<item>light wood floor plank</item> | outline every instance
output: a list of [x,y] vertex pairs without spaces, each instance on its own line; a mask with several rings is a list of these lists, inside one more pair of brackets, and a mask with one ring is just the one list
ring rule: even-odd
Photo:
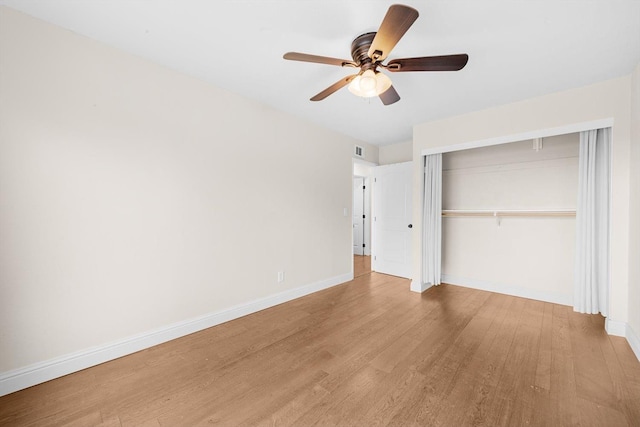
[[392,425],[485,426],[563,426],[640,425],[640,364],[624,339],[606,335],[602,317],[575,313],[568,307],[448,285],[434,287],[421,294],[409,292],[409,280],[364,271],[353,281],[58,379],[0,398],[0,426],[29,426],[93,425],[100,426],[285,425],[338,425],[361,426]]
[[491,323],[487,326],[487,330],[480,344],[465,369],[460,374],[459,378],[450,394],[449,399],[460,406],[459,410],[442,411],[438,418],[443,425],[482,425],[486,423],[486,402],[488,397],[495,394],[500,372],[505,362],[515,328],[513,324],[510,331],[511,318],[509,314],[513,299],[499,294],[493,294],[482,309],[483,314],[490,316]]
[[579,425],[579,415],[577,398],[573,352],[568,318],[568,314],[571,309],[565,306],[553,305],[552,344],[551,379],[549,394],[551,403],[550,420],[552,425]]
[[366,256],[354,255],[354,277],[358,277],[371,272],[371,256]]

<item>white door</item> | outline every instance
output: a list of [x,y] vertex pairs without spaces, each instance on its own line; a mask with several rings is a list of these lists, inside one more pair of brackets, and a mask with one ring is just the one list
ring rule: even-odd
[[412,238],[412,162],[375,167],[373,189],[374,207],[373,218],[372,271],[408,278],[412,278],[412,258],[411,254]]
[[353,215],[353,254],[358,255],[364,255],[364,208],[364,178],[360,177],[354,177],[353,182],[353,207],[352,211]]
[[371,256],[371,217],[372,219],[371,212],[371,178],[366,177],[364,180],[364,222],[363,220],[364,228],[363,238],[364,256]]

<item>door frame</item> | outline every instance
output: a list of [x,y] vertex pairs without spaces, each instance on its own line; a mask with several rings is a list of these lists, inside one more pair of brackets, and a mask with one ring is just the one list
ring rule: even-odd
[[[362,242],[364,245],[362,252],[364,256],[371,256],[371,207],[370,202],[371,196],[370,178],[364,176],[354,175],[352,180],[361,179],[364,189],[360,190],[362,193],[362,213],[364,216],[358,224],[362,230]],[[354,215],[352,215],[352,229],[356,230]],[[353,198],[355,203],[356,193],[354,188]],[[353,242],[355,244],[355,238]],[[354,187],[355,189],[355,182]]]
[[[354,197],[353,190],[353,178],[358,177],[365,178],[365,220],[365,232],[368,228],[368,232],[364,234],[368,237],[368,242],[365,236],[365,249],[364,253],[366,256],[371,256],[372,250],[372,238],[371,221],[373,197],[372,196],[371,187],[373,172],[372,168],[377,166],[379,164],[356,158],[352,158],[352,172],[350,182],[349,184],[351,189],[351,208],[352,210]],[[353,214],[351,214],[351,233],[350,246],[351,270],[352,276],[354,272],[353,257]],[[360,171],[356,171],[356,169],[364,169]]]

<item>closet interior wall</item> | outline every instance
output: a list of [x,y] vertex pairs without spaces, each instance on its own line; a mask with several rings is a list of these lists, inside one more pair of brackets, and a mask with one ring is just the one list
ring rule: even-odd
[[[544,216],[534,215],[494,217],[490,215],[477,217],[453,216],[442,217],[442,272],[443,282],[569,305],[572,304],[575,245],[575,216]],[[541,149],[536,151],[532,140],[447,153],[443,154],[443,211],[575,211],[577,200],[578,174],[579,133],[544,138]]]

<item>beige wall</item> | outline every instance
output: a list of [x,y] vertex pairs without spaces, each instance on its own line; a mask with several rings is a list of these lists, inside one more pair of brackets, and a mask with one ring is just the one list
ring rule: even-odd
[[[349,276],[352,266],[351,248],[352,156],[354,144],[365,145],[368,161],[377,162],[377,148],[321,128],[204,83],[5,8],[0,8],[0,261],[0,373],[142,334],[175,323],[224,310],[314,283]],[[277,283],[277,271],[285,271],[285,283]]]
[[411,161],[413,160],[413,141],[409,141],[405,142],[379,147],[379,164],[384,165],[400,163]]
[[[552,94],[498,107],[414,126],[414,159],[420,159],[424,149],[440,147],[444,149],[448,146],[531,132],[610,118],[614,119],[612,159],[613,174],[612,205],[611,278],[610,320],[617,322],[627,322],[629,318],[629,247],[630,215],[629,210],[631,125],[630,75],[584,87]],[[422,182],[422,162],[414,162],[414,201],[414,224],[419,224]],[[416,230],[414,242],[414,280],[420,283],[420,240],[421,230]]]
[[632,141],[631,148],[631,160],[630,217],[631,221],[629,233],[630,238],[629,255],[629,295],[628,302],[629,324],[633,331],[640,347],[640,63],[635,69],[632,78],[631,103],[631,137]]

